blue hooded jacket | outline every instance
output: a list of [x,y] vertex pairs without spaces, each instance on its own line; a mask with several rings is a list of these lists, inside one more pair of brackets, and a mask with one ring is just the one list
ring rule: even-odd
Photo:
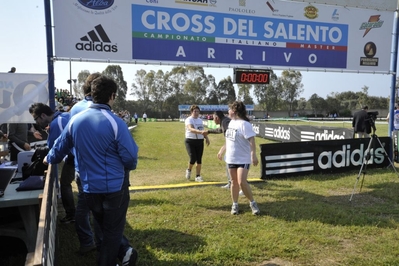
[[75,163],[78,167],[83,190],[86,193],[113,193],[121,190],[125,180],[125,172],[136,169],[138,154],[138,148],[131,134],[123,120],[113,114],[109,105],[93,103],[89,108],[72,117],[58,139],[56,140],[47,157],[48,163],[54,164],[59,163],[74,147],[75,151]]

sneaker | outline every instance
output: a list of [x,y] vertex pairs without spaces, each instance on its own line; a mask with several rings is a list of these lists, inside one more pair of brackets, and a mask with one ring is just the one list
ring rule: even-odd
[[84,255],[96,249],[97,248],[96,245],[92,244],[94,245],[88,246],[81,246],[78,251],[79,256],[80,255]]
[[255,215],[259,215],[260,213],[260,211],[258,207],[256,202],[254,201],[252,202],[250,202],[250,206],[252,210],[252,214]]
[[221,186],[221,188],[228,189],[230,189],[230,184],[226,184],[228,185]]
[[190,180],[191,174],[191,170],[187,169],[186,170],[186,179],[189,180]]
[[244,192],[241,190],[239,192],[239,196],[245,196]]
[[196,182],[203,182],[203,180],[201,176],[197,176],[195,179]]
[[70,223],[74,223],[75,221],[75,216],[73,215],[74,216],[70,215],[68,215],[66,216],[59,221],[64,224]]
[[124,258],[123,256],[122,265],[123,266],[135,266],[137,261],[138,255],[137,251],[131,247],[126,251]]
[[231,214],[236,215],[239,213],[238,204],[233,204],[231,210]]

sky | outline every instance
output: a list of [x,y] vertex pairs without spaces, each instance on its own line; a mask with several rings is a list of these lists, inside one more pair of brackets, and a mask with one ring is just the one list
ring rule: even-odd
[[[17,1],[2,1],[2,14],[0,17],[1,32],[0,36],[1,40],[0,59],[0,72],[8,72],[12,67],[16,67],[18,73],[39,73],[43,74],[47,73],[47,58],[45,28],[44,5],[44,0],[21,0]],[[314,93],[324,98],[334,92],[342,92],[347,91],[360,92],[364,86],[369,87],[368,94],[374,96],[390,97],[392,76],[379,74],[337,73],[316,71],[302,72],[302,82],[304,90],[300,96],[308,100]],[[91,73],[96,72],[102,72],[107,67],[108,63],[98,63],[72,62],[70,67],[69,61],[56,61],[54,65],[55,85],[56,88],[69,89],[67,82],[70,77],[70,71],[72,79],[76,79],[79,72],[83,70],[87,70]],[[171,70],[174,66],[165,66],[133,64],[120,64],[129,89],[134,81],[135,74],[138,70],[143,69],[147,71],[154,70],[155,72],[161,69],[165,72]],[[217,83],[228,76],[233,77],[233,68],[204,68],[206,75],[212,74],[216,79]],[[275,71],[280,77],[281,71]]]

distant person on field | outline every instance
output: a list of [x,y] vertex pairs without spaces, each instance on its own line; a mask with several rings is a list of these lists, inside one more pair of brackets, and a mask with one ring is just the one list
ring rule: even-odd
[[370,133],[371,133],[371,125],[369,120],[368,119],[368,106],[363,106],[361,110],[356,112],[353,117],[352,124],[354,131],[357,135],[357,138],[368,138]]
[[138,116],[136,112],[134,114],[134,118],[136,125],[138,122]]
[[130,197],[129,186],[129,171],[136,169],[138,154],[138,148],[126,124],[113,113],[111,109],[115,101],[117,90],[117,84],[111,78],[100,76],[91,82],[93,103],[89,108],[72,117],[66,128],[50,151],[46,159],[50,163],[58,163],[68,153],[70,149],[74,148],[76,161],[79,162],[78,167],[80,177],[86,202],[92,212],[95,219],[100,226],[102,234],[98,256],[98,265],[103,266],[115,265],[118,257],[122,265],[135,265],[137,258],[137,252],[129,245],[123,248],[120,244],[124,241],[129,242],[123,234]]
[[7,72],[10,73],[15,73],[16,72],[16,68],[15,67],[11,67],[10,71]]
[[186,178],[189,180],[191,177],[191,172],[195,163],[196,165],[196,174],[195,181],[199,182],[203,182],[203,179],[201,175],[202,159],[204,147],[204,139],[206,140],[206,144],[209,146],[210,142],[208,137],[204,135],[203,121],[199,118],[200,110],[199,106],[195,105],[191,105],[190,109],[191,115],[185,119],[185,144],[186,148],[189,158],[188,168],[186,170]]
[[[386,118],[386,121],[389,122],[390,113],[389,110]],[[396,109],[397,111],[397,105],[395,102],[394,111],[394,113]]]
[[[238,206],[239,188],[241,188],[244,194],[250,202],[250,206],[254,215],[260,214],[260,211],[256,203],[253,198],[252,192],[247,180],[248,173],[251,163],[256,167],[258,164],[258,159],[256,153],[255,137],[256,135],[248,118],[245,106],[242,101],[236,101],[229,105],[229,115],[232,119],[225,134],[226,144],[225,143],[226,153],[226,163],[228,164],[230,176],[232,181],[231,186],[231,196],[233,203],[231,211],[231,214],[238,214],[239,211]],[[221,154],[218,154],[219,159],[222,160]]]
[[144,111],[143,115],[143,119],[145,123],[147,120],[147,115]]

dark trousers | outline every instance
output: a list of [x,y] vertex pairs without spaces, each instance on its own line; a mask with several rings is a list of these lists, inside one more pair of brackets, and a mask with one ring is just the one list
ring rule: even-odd
[[75,173],[78,190],[78,198],[76,207],[75,220],[75,227],[81,247],[88,247],[97,244],[99,247],[99,240],[101,233],[99,226],[96,221],[93,221],[94,235],[92,229],[90,222],[90,210],[86,202],[85,196],[82,187],[79,174],[78,172]]
[[75,169],[73,164],[69,164],[65,162],[62,169],[61,175],[60,186],[62,203],[65,210],[67,216],[75,216],[75,208],[74,197],[72,189],[72,182],[75,178]]
[[126,219],[127,208],[128,208],[130,197],[128,186],[126,184],[121,190],[113,193],[84,193],[87,204],[92,212],[94,218],[100,227],[102,234],[100,245],[99,258],[98,265],[102,266],[115,265],[117,257],[121,259],[130,245],[123,247],[123,244],[129,243],[123,235]]

